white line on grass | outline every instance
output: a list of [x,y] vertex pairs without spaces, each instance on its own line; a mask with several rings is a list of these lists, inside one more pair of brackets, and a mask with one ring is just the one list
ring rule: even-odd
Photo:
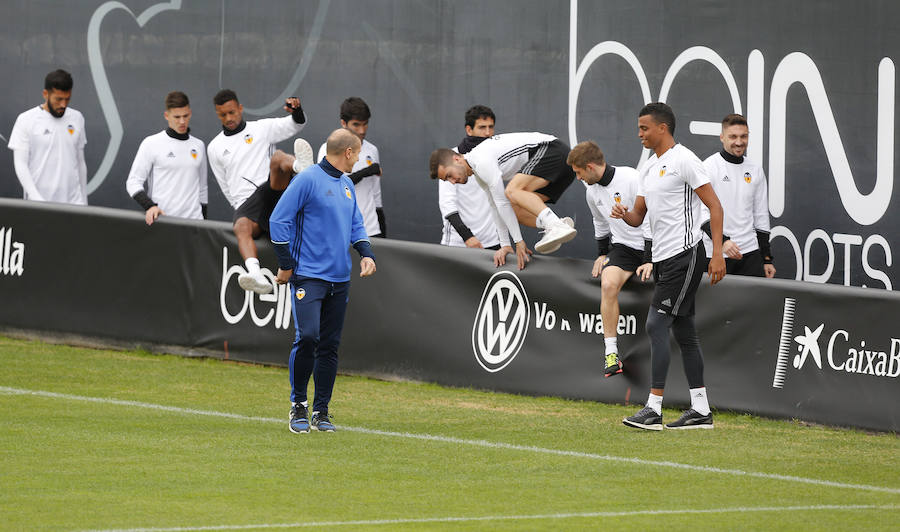
[[512,520],[543,520],[550,519],[627,517],[642,516],[735,513],[812,511],[892,510],[900,509],[899,505],[811,505],[809,506],[762,507],[743,507],[700,509],[657,510],[605,512],[564,513],[550,514],[477,516],[465,517],[454,516],[446,517],[343,521],[332,521],[239,525],[223,525],[190,527],[107,529],[95,530],[86,532],[174,532],[289,528],[327,527],[332,526],[357,526],[467,522],[478,522]]
[[[652,460],[555,449],[482,440],[473,440],[446,436],[397,432],[342,425],[339,430],[374,435],[403,438],[497,449],[502,449],[597,460],[682,469],[687,470],[801,483],[822,486],[896,494],[900,494],[900,488],[839,482],[812,478],[685,464],[676,462]],[[270,423],[286,423],[285,419],[250,416],[222,412],[193,409],[117,399],[71,395],[45,391],[20,389],[0,386],[0,393],[36,396],[144,408],[177,413]]]

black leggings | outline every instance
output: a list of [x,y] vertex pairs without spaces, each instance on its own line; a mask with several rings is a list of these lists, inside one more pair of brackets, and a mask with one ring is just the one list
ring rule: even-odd
[[689,385],[691,389],[703,387],[703,357],[694,323],[693,316],[673,316],[667,313],[660,312],[658,308],[651,305],[646,322],[646,328],[651,344],[651,388],[664,389],[670,360],[669,331],[670,328],[681,350],[685,374]]

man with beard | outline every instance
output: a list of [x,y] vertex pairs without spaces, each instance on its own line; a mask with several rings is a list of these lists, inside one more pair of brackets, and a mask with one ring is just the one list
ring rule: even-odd
[[84,155],[86,140],[83,115],[75,109],[68,107],[73,86],[72,76],[61,68],[46,75],[43,93],[44,103],[18,115],[7,146],[13,151],[15,171],[24,191],[24,198],[30,200],[56,202],[83,205],[87,205],[87,171]]

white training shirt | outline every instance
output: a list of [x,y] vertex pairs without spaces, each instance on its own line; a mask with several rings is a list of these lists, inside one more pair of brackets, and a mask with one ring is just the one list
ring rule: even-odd
[[303,128],[305,124],[297,124],[289,114],[288,116],[245,122],[245,128],[239,132],[227,136],[223,130],[211,141],[207,149],[210,167],[224,195],[235,210],[260,186],[268,181],[269,176],[270,160],[275,150],[275,144],[297,135]]
[[640,227],[632,227],[623,220],[610,218],[614,204],[620,203],[633,210],[637,193],[639,174],[637,170],[624,166],[616,166],[614,176],[607,185],[598,184],[586,185],[586,200],[593,217],[595,239],[601,239],[611,235],[611,243],[621,244],[642,252],[644,248],[644,239],[650,239],[650,224],[647,216]]
[[[756,230],[768,233],[770,229],[766,175],[761,166],[744,157],[742,164],[729,163],[720,152],[709,156],[704,162],[712,185],[724,210],[723,232],[744,254],[759,249]],[[704,233],[704,242],[708,258],[712,256],[712,240]],[[709,220],[709,210],[703,205],[703,220]]]
[[693,247],[701,240],[702,211],[701,207],[702,203],[694,190],[709,182],[704,165],[694,153],[680,144],[676,144],[659,158],[654,152],[641,169],[637,194],[644,197],[650,222],[650,230],[653,238],[652,253],[654,263],[665,260]]
[[86,170],[84,163],[85,130],[83,114],[69,106],[61,118],[57,118],[38,106],[19,114],[11,132],[8,148],[22,156],[23,168],[16,167],[18,177],[23,187],[25,199],[40,200],[83,205],[87,205]]
[[495,223],[498,229],[501,246],[510,246],[510,234],[514,243],[522,240],[521,231],[514,211],[505,193],[504,183],[520,172],[527,161],[529,150],[543,144],[556,140],[555,136],[534,132],[498,134],[484,141],[463,156],[473,171],[475,178],[488,197]]
[[208,204],[207,166],[204,156],[206,152],[202,141],[190,135],[186,141],[171,137],[165,130],[146,138],[141,142],[126,182],[126,189],[129,195],[133,197],[147,185],[147,194],[155,202],[165,215],[194,219],[202,219],[201,204]]
[[[380,183],[381,175],[366,176],[355,185],[357,203],[364,220],[367,236],[376,236],[382,234],[378,221],[376,208],[383,208]],[[380,164],[379,152],[376,146],[367,140],[363,140],[358,162],[353,167],[350,173],[356,172],[376,163]],[[322,143],[318,153],[317,161],[321,161],[326,155],[326,143]]]
[[[442,245],[458,247],[465,247],[465,242],[446,217],[451,214],[458,213],[462,221],[485,248],[499,245],[498,231],[492,215],[492,211],[488,198],[475,179],[465,183],[455,184],[438,179],[439,195],[439,206],[443,222],[443,229],[441,241]],[[452,150],[458,152],[457,148]]]

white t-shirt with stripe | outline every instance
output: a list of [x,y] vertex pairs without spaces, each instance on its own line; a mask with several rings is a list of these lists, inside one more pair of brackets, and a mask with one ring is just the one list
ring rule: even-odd
[[510,234],[514,243],[522,240],[521,231],[514,210],[505,194],[504,183],[519,173],[527,162],[529,150],[538,146],[556,140],[554,136],[536,132],[521,132],[496,135],[484,141],[463,156],[474,172],[474,176],[488,197],[502,246],[510,245]]
[[55,117],[40,107],[36,106],[18,115],[10,135],[8,147],[15,152],[23,149],[27,154],[27,165],[30,175],[30,183],[22,182],[25,199],[40,199],[29,196],[28,189],[33,186],[44,201],[48,201],[83,205],[87,205],[86,176],[83,169],[86,140],[83,114],[69,106],[61,118]]
[[632,168],[624,166],[616,166],[612,180],[606,186],[599,183],[591,185],[586,185],[586,200],[593,217],[595,238],[600,239],[611,235],[611,243],[621,244],[640,251],[644,250],[644,238],[650,239],[650,221],[646,218],[640,227],[632,227],[623,220],[610,218],[613,206],[620,203],[633,210],[637,194],[639,175],[638,171]]
[[[746,158],[739,165],[725,160],[720,152],[710,156],[704,162],[713,187],[724,210],[723,233],[738,246],[743,254],[759,249],[756,230],[768,233],[770,229],[766,175],[761,166]],[[711,257],[712,253],[711,239],[704,234],[707,257]],[[703,220],[709,220],[709,210],[703,205]]]
[[[354,185],[356,193],[357,204],[363,217],[368,237],[375,236],[382,234],[378,221],[376,208],[383,208],[380,182],[381,176],[373,175],[364,178]],[[369,141],[363,139],[359,159],[352,169],[350,173],[356,172],[376,163],[380,165],[380,159],[377,147]],[[326,156],[326,142],[319,147],[317,162]]]
[[144,188],[146,182],[148,195],[166,215],[194,219],[202,219],[201,204],[208,204],[207,170],[204,143],[192,135],[186,140],[177,139],[168,135],[165,130],[144,139],[140,145],[132,165],[126,184],[127,193],[133,197]]
[[243,131],[227,136],[223,130],[211,141],[207,149],[210,167],[224,195],[235,210],[260,186],[268,181],[270,160],[275,150],[275,144],[295,136],[302,130],[305,124],[299,124],[290,115],[277,118],[270,118],[247,122]]
[[694,191],[701,186],[710,182],[704,165],[694,153],[680,144],[676,144],[659,157],[654,152],[641,169],[637,195],[644,197],[650,222],[650,230],[653,238],[652,255],[655,263],[672,257],[695,246],[702,239],[702,202]]

